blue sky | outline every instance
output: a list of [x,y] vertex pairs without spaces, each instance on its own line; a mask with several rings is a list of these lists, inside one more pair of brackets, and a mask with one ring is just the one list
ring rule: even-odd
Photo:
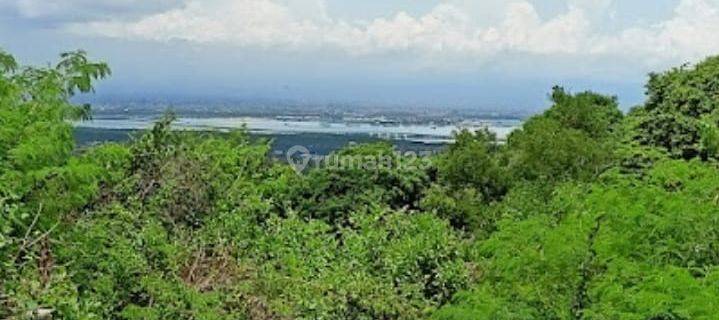
[[112,65],[115,75],[99,87],[98,95],[118,96],[189,97],[291,99],[307,102],[360,102],[392,105],[455,106],[485,109],[510,108],[537,110],[547,105],[546,94],[555,83],[576,91],[588,89],[618,95],[624,107],[642,102],[646,73],[719,54],[719,0],[664,0],[642,1],[599,0],[442,0],[367,0],[361,1],[307,0],[0,0],[0,46],[29,63],[51,62],[58,52],[82,47]]

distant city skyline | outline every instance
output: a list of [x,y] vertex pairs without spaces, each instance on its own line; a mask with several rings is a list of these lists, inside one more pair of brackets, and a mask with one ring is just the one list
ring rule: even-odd
[[624,109],[642,102],[647,73],[698,61],[719,51],[719,0],[664,0],[650,1],[584,0],[509,1],[501,0],[390,1],[372,0],[354,2],[334,0],[65,0],[0,0],[0,47],[16,55],[24,63],[39,64],[53,61],[58,53],[83,47],[92,57],[107,61],[114,70],[113,77],[98,85],[98,97],[205,97],[219,99],[285,99],[314,103],[371,103],[379,105],[416,105],[442,107],[540,109],[547,106],[547,94],[553,85],[562,85],[572,91],[590,90],[618,96]]

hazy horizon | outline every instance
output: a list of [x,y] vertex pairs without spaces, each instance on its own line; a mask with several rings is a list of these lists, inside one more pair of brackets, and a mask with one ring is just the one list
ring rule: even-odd
[[96,100],[105,97],[149,98],[268,99],[300,101],[304,103],[350,103],[398,106],[452,107],[478,109],[504,108],[537,111],[548,106],[547,95],[553,85],[561,85],[574,92],[588,90],[617,96],[624,110],[643,101],[647,73],[698,60],[719,50],[719,2],[715,0],[661,0],[651,4],[610,0],[483,1],[367,1],[356,3],[328,0],[240,0],[86,1],[0,0],[0,47],[22,58],[24,63],[40,64],[55,60],[54,53],[81,48],[88,50],[91,56],[109,62],[114,75],[98,86]]

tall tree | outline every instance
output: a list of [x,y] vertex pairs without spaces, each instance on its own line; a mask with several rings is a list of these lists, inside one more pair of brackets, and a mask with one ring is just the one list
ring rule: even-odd
[[711,116],[719,110],[719,56],[709,58],[696,65],[686,65],[663,72],[650,74],[649,81],[646,87],[648,99],[645,104],[632,112],[632,116],[638,118],[634,128],[636,134],[633,138],[641,144],[664,148],[674,157],[689,159],[696,157],[707,158],[712,155],[712,147],[705,144],[707,135],[712,135],[711,131],[702,130],[703,126],[702,122],[711,121],[713,126],[717,125],[717,118]]

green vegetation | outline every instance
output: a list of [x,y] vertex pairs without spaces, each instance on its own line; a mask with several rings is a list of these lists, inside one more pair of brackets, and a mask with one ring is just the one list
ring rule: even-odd
[[719,120],[719,86],[717,82],[719,78],[719,57],[712,57],[694,66],[685,65],[660,74],[651,74],[647,89],[648,99],[645,105],[640,107],[633,111],[636,118],[634,134],[639,142],[646,145],[656,146],[665,148],[673,157],[687,159],[699,157],[705,160],[710,157],[716,157],[716,127]]
[[528,120],[502,146],[490,132],[457,132],[455,143],[430,160],[397,154],[388,143],[357,145],[338,151],[332,161],[301,174],[268,156],[270,142],[251,140],[243,130],[222,136],[171,130],[173,116],[168,114],[154,128],[126,144],[108,144],[78,151],[73,144],[71,120],[87,119],[91,108],[70,103],[72,95],[93,92],[93,82],[111,74],[107,64],[90,61],[82,50],[61,55],[58,65],[39,68],[19,66],[11,55],[0,52],[0,319],[612,319],[715,319],[719,311],[719,140],[719,57],[650,76],[647,102],[625,115],[618,109],[616,98],[589,92],[572,94],[558,87],[551,92],[552,108]]

